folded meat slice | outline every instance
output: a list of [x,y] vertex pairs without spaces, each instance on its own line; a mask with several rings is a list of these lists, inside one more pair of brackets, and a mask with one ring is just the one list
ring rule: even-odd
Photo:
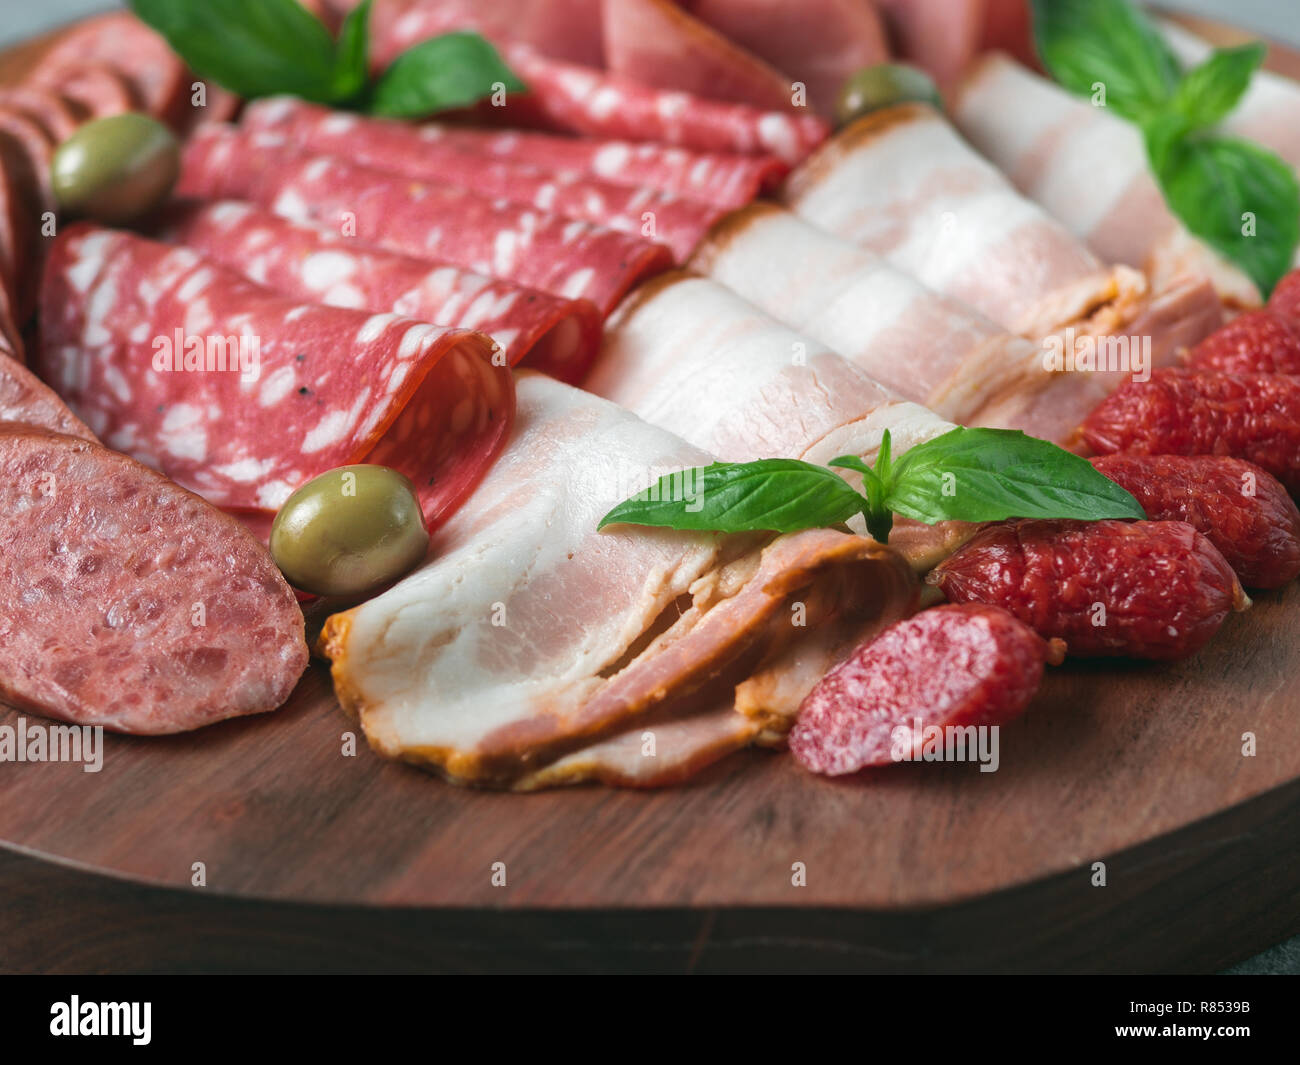
[[[598,520],[611,506],[663,474],[708,463],[711,457],[610,403],[535,374],[518,379],[519,412],[514,437],[471,500],[434,538],[429,563],[374,600],[328,620],[321,638],[342,706],[357,715],[370,744],[382,754],[432,768],[460,783],[526,788],[596,779],[617,783],[666,784],[757,737],[761,728],[732,709],[733,691],[788,644],[819,640],[819,625],[842,611],[871,629],[914,610],[916,584],[899,556],[865,539],[828,529],[774,538],[615,527],[597,533]],[[654,734],[643,768],[629,752],[630,731]],[[768,702],[767,713],[792,713],[797,706]]]
[[1195,236],[1170,212],[1152,175],[1140,132],[1135,126],[1071,94],[1005,56],[990,53],[973,68],[955,98],[952,115],[961,132],[1019,188],[1088,245],[1103,261],[1125,264],[1145,271],[1158,291],[1182,274],[1208,275],[1221,297],[1242,308],[1259,304],[1259,293],[1246,275]]
[[379,313],[390,312],[431,323],[484,332],[500,346],[510,366],[527,359],[527,365],[572,383],[581,379],[599,349],[602,322],[596,307],[588,300],[569,300],[457,267],[371,247],[315,225],[293,221],[239,200],[189,204],[169,212],[159,229],[162,239],[187,246],[258,282],[297,299]]

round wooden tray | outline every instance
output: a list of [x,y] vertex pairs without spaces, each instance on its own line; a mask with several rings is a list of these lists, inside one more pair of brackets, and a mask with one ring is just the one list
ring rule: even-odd
[[[361,749],[352,758],[342,752],[354,725],[338,710],[324,666],[315,663],[281,711],[168,739],[107,738],[102,773],[66,764],[4,764],[0,771],[0,968],[9,970],[414,969],[574,967],[612,969],[1205,969],[1229,963],[1300,929],[1295,900],[1300,889],[1300,587],[1261,595],[1198,658],[1172,667],[1073,663],[1052,672],[1028,715],[1003,731],[1000,771],[983,775],[972,765],[918,765],[830,781],[801,772],[789,758],[755,750],[730,758],[684,788],[650,794],[589,788],[520,796],[461,790]],[[26,70],[42,47],[40,42],[0,59],[0,80]],[[1300,55],[1274,48],[1270,66],[1300,74]],[[1242,757],[1242,736],[1257,736],[1257,755]],[[1098,861],[1106,862],[1106,886],[1094,886]],[[791,883],[796,862],[806,870],[806,886]],[[1188,22],[1221,40],[1232,32]]]

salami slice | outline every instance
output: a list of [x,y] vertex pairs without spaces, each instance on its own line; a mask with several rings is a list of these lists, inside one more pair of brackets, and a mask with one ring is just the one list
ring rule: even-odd
[[376,312],[393,312],[424,321],[480,331],[494,338],[512,366],[526,359],[529,366],[571,383],[581,379],[599,349],[603,321],[594,305],[585,300],[567,300],[456,267],[377,249],[306,223],[296,223],[242,201],[227,201],[183,207],[166,220],[164,235],[293,298]]
[[[44,127],[26,113],[4,105],[0,105],[0,138],[10,138],[26,158],[26,183],[36,191],[38,211],[54,211],[55,203],[50,178],[50,168],[56,144]],[[28,218],[29,225],[35,220]]]
[[421,179],[435,181],[625,232],[661,241],[671,247],[678,262],[686,260],[706,231],[725,213],[723,208],[646,187],[618,184],[570,170],[559,174],[525,164],[485,158],[481,155],[456,149],[442,140],[435,129],[429,133],[404,123],[341,113],[287,97],[251,104],[246,120],[258,129],[271,129],[297,146],[316,153],[340,157],[361,165]]
[[134,86],[120,71],[101,62],[83,62],[70,66],[52,67],[45,65],[39,67],[32,77],[33,84],[47,86],[84,108],[92,118],[105,117],[143,108],[143,101],[136,97]]
[[[765,191],[774,191],[790,170],[777,156],[693,151],[667,145],[513,130],[491,130],[425,122],[418,127],[422,143],[435,142],[442,149],[459,151],[564,175],[588,174],[610,183],[639,187],[644,186],[728,208],[744,206]],[[240,120],[246,127],[273,130],[296,110],[295,105],[273,100],[249,108]]]
[[71,101],[60,94],[37,86],[20,86],[12,88],[0,89],[0,105],[21,112],[36,122],[54,143],[59,143],[71,136],[88,116],[88,112],[78,103]]
[[588,135],[657,142],[701,150],[773,154],[794,166],[829,136],[829,126],[816,115],[764,110],[745,105],[709,100],[681,92],[653,88],[591,68],[547,58],[523,46],[506,49],[508,63],[530,89],[524,100],[527,114],[547,128]]
[[[18,331],[25,324],[33,309],[39,266],[38,223],[42,207],[39,180],[32,157],[22,141],[5,128],[4,114],[0,111],[0,286],[7,292],[6,306],[16,355],[22,351]],[[37,132],[24,120],[20,120],[19,130],[33,135]]]
[[0,374],[2,374],[8,363],[22,364],[26,359],[20,331],[15,323],[12,307],[12,297],[6,284],[0,282]]
[[132,459],[89,441],[17,424],[0,424],[0,695],[7,703],[78,724],[140,734],[167,734],[192,729],[230,717],[273,710],[287,699],[308,661],[303,619],[293,595],[262,546],[233,519]]
[[292,219],[354,232],[358,238],[405,254],[441,261],[571,299],[588,298],[606,315],[638,282],[672,265],[671,253],[664,245],[500,200],[490,200],[464,190],[395,177],[333,157],[300,154],[274,134],[239,132],[229,127],[210,126],[197,133],[186,146],[178,192],[185,197],[248,199]]
[[64,435],[94,440],[94,435],[86,425],[77,418],[60,398],[30,371],[12,359],[0,358],[0,423],[14,422],[47,429]]
[[415,482],[431,525],[444,520],[479,480],[503,442],[513,417],[513,390],[508,368],[490,358],[496,348],[481,334],[437,327],[400,317],[308,304],[283,297],[192,252],[130,234],[82,224],[64,230],[54,243],[42,291],[42,339],[36,369],[108,445],[129,453],[225,508],[267,513],[276,510],[293,490],[314,475],[342,465],[368,461],[398,468]]
[[77,24],[61,35],[41,61],[52,68],[75,66],[88,62],[102,63],[120,72],[128,79],[145,109],[162,121],[175,124],[184,117],[189,81],[186,69],[163,38],[132,15],[125,13],[109,13]]

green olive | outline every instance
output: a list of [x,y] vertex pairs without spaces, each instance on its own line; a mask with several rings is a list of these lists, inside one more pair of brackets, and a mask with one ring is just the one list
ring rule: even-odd
[[367,593],[404,575],[424,558],[430,538],[414,487],[408,478],[393,469],[376,465],[352,465],[331,470],[302,485],[288,498],[275,517],[270,536],[270,551],[289,583],[302,590],[328,596],[353,596]]
[[111,224],[126,223],[160,205],[172,190],[180,171],[180,149],[176,138],[166,126],[142,113],[130,112],[88,121],[59,146],[51,163],[51,180],[57,200],[63,210]]
[[849,78],[841,91],[836,113],[839,124],[844,124],[873,111],[911,101],[927,103],[942,109],[942,99],[934,82],[923,70],[903,64],[880,64],[860,69]]

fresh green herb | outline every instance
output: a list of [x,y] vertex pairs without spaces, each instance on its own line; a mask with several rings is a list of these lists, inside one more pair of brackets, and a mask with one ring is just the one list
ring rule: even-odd
[[856,491],[830,469],[797,460],[767,460],[738,464],[715,464],[661,477],[654,486],[616,506],[602,518],[599,528],[618,523],[725,532],[767,531],[787,532],[842,524],[861,513],[872,537],[887,544],[895,513],[929,524],[950,520],[981,522],[1010,518],[1143,519],[1146,514],[1132,495],[1096,471],[1089,462],[1050,443],[1010,430],[959,427],[892,459],[890,434],[886,430],[875,466],[853,456],[838,457],[829,465],[861,473],[865,494]]
[[422,117],[442,110],[467,106],[491,94],[500,85],[508,91],[522,91],[526,86],[510,72],[492,45],[475,33],[454,33],[424,41],[397,57],[376,83],[370,77],[368,22],[372,0],[365,0],[348,14],[335,41],[322,23],[296,0],[129,0],[134,14],[161,34],[193,71],[248,99],[287,93],[318,103],[404,117]]
[[1241,268],[1266,297],[1289,267],[1300,238],[1300,187],[1291,168],[1274,154],[1251,142],[1223,135],[1213,128],[1238,105],[1266,52],[1260,43],[1215,51],[1202,63],[1184,74],[1171,48],[1146,15],[1129,0],[1033,0],[1035,34],[1040,57],[1057,81],[1074,93],[1090,96],[1141,128],[1155,178],[1171,211],[1197,236]]

